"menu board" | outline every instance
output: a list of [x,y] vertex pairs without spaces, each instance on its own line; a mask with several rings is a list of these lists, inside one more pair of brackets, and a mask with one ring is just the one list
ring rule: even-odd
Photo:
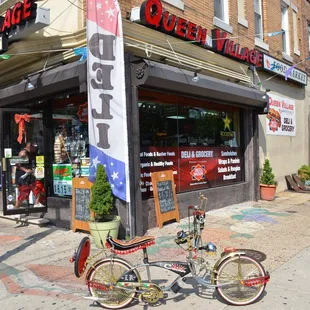
[[90,199],[90,189],[80,188],[75,188],[74,192],[75,198],[75,219],[83,221],[87,221],[88,220],[90,216],[90,212],[88,206]]
[[72,231],[80,230],[89,231],[89,226],[88,221],[91,214],[88,207],[91,195],[91,191],[92,183],[86,177],[82,177],[78,178],[72,178],[72,194],[73,192],[72,199]]
[[165,171],[153,172],[151,176],[154,194],[154,200],[156,212],[157,221],[157,225],[162,229],[164,222],[166,222],[175,219],[179,222],[180,220],[179,212],[177,203],[175,187],[173,173],[172,169]]
[[159,204],[160,208],[160,212],[163,213],[169,212],[175,210],[175,203],[173,193],[172,185],[172,181],[170,180],[166,180],[168,181],[161,181],[156,183],[158,195]]

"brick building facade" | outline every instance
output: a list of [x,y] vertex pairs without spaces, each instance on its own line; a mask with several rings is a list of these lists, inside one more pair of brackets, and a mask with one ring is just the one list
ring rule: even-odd
[[[259,174],[262,162],[267,156],[270,160],[279,183],[278,191],[285,189],[284,175],[297,172],[299,166],[309,162],[308,121],[309,110],[307,78],[310,63],[301,61],[309,56],[309,1],[221,0],[208,1],[184,0],[119,0],[123,19],[126,77],[126,101],[128,106],[131,208],[125,202],[117,200],[117,209],[122,218],[121,233],[141,234],[147,229],[156,225],[155,203],[152,189],[151,172],[173,169],[179,211],[182,218],[187,216],[187,206],[198,203],[199,192],[203,192],[209,199],[208,208],[213,209],[240,202],[259,199]],[[59,164],[54,162],[55,149],[50,144],[67,126],[54,133],[60,121],[56,117],[68,111],[72,114],[70,118],[60,116],[60,120],[76,119],[76,111],[85,105],[87,98],[87,76],[86,63],[79,63],[73,49],[86,46],[86,0],[77,5],[67,2],[64,14],[60,0],[38,4],[51,10],[53,24],[39,33],[9,45],[9,53],[30,52],[32,57],[17,55],[0,63],[0,69],[3,74],[0,78],[0,108],[37,108],[45,116],[39,121],[44,123],[44,139],[45,180],[47,199],[47,217],[56,225],[69,228],[73,219],[72,194],[60,193],[61,184],[54,176],[53,167]],[[283,119],[283,128],[265,119],[269,100],[267,94],[275,101],[291,108]],[[158,8],[169,11],[170,17],[165,24],[176,23],[168,34],[161,27],[151,27],[147,23],[145,15],[153,16]],[[16,142],[11,131],[1,135],[1,149],[3,158],[4,148],[12,148],[15,155]],[[17,1],[9,0],[0,4],[1,15]],[[4,191],[3,205],[10,204],[14,195]],[[287,69],[298,62],[302,62],[291,73],[286,81],[284,76]],[[141,16],[141,5],[151,5]],[[13,118],[6,128],[17,128]],[[85,123],[77,129],[86,136]],[[73,161],[71,171],[77,170]],[[28,89],[30,81],[34,88]],[[80,135],[76,140],[81,143]],[[185,36],[194,40],[188,41]]]

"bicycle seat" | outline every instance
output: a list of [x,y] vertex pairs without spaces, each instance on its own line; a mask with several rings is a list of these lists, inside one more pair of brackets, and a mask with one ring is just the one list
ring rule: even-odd
[[106,247],[110,249],[113,252],[117,254],[129,254],[152,245],[155,244],[155,237],[151,236],[148,236],[136,237],[128,241],[121,240],[108,236],[106,240]]

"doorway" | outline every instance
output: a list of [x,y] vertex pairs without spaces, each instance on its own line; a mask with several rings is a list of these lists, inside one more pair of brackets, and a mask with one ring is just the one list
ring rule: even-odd
[[47,212],[46,195],[46,164],[44,138],[46,127],[43,108],[30,109],[12,108],[0,108],[0,130],[1,134],[0,138],[1,152],[1,173],[2,193],[3,215],[39,213],[43,214]]

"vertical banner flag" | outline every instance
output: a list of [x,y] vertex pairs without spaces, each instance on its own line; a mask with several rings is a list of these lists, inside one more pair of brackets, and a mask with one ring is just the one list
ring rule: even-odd
[[88,54],[88,103],[90,158],[90,181],[94,181],[98,164],[102,164],[105,168],[114,195],[122,200],[129,201],[128,143],[127,130],[127,117],[126,106],[124,52],[121,13],[119,5],[117,0],[88,0],[87,5],[87,32]]

